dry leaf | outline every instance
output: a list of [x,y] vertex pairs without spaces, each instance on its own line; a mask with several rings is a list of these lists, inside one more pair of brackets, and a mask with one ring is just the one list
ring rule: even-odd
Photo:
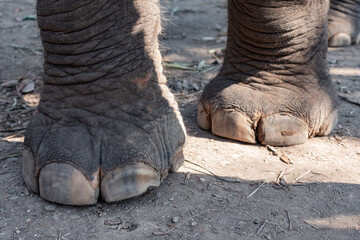
[[286,163],[287,164],[294,164],[292,160],[287,156],[283,154],[280,156],[280,160]]

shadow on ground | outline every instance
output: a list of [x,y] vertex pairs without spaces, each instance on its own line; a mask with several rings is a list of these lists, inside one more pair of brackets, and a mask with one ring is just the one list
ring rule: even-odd
[[[232,183],[220,180],[213,176],[195,172],[204,170],[187,163],[180,173],[170,174],[160,187],[150,191],[141,197],[112,204],[101,202],[93,206],[85,207],[75,207],[52,204],[27,191],[22,181],[20,159],[12,158],[0,162],[0,239],[142,239],[146,238],[157,239],[302,239],[340,239],[334,236],[341,236],[341,239],[356,239],[360,237],[360,211],[358,203],[360,196],[360,185],[334,182],[304,182],[282,187],[270,182],[262,185],[263,181],[251,181],[223,176],[227,181],[238,181]],[[197,169],[196,171],[187,168]]]

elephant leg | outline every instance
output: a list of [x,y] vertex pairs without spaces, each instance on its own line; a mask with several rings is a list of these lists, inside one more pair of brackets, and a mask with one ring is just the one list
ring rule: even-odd
[[360,43],[360,0],[331,0],[328,23],[328,30],[329,34],[328,36],[329,42],[329,46],[334,47],[348,46],[348,45]]
[[198,107],[198,125],[204,129],[209,130],[216,135],[245,142],[266,144],[280,146],[299,144],[305,142],[310,136],[330,134],[337,121],[337,99],[336,94],[332,87],[328,69],[326,56],[327,50],[327,23],[328,1],[320,0],[288,1],[235,0],[228,0],[228,39],[223,67],[218,75],[205,88]]
[[167,87],[161,63],[158,36],[161,30],[160,11],[157,0],[112,0],[108,1],[94,0],[71,1],[63,0],[52,1],[38,0],[37,7],[38,20],[45,53],[43,81],[43,88],[37,114],[31,121],[26,130],[23,157],[23,174],[25,182],[29,189],[39,194],[42,198],[54,202],[73,205],[87,205],[97,203],[99,194],[107,203],[133,197],[146,192],[149,187],[158,186],[168,172],[177,170],[183,162],[183,145],[185,141],[185,129],[176,102]]

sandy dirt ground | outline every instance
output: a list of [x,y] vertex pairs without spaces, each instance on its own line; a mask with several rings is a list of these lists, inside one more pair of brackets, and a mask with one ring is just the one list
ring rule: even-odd
[[[329,49],[328,59],[334,84],[340,95],[339,123],[330,136],[310,139],[307,143],[298,146],[275,148],[245,144],[217,137],[199,128],[196,123],[197,102],[203,88],[216,74],[220,67],[226,42],[226,0],[170,0],[161,4],[166,17],[164,34],[161,38],[165,69],[169,86],[178,99],[189,136],[185,148],[186,162],[177,173],[170,174],[160,187],[151,191],[140,197],[112,204],[101,202],[93,206],[83,207],[62,206],[44,201],[39,196],[28,191],[24,185],[21,173],[21,154],[25,127],[35,111],[41,87],[42,61],[42,51],[38,28],[34,19],[35,9],[35,0],[0,0],[0,207],[0,239],[217,239],[360,239],[360,47]],[[291,160],[293,164],[284,163],[280,158]]]

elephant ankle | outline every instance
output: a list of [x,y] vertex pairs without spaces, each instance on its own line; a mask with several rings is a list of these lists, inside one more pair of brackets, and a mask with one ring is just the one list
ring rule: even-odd
[[[297,3],[299,4],[275,1],[256,1],[255,5],[253,1],[237,1],[229,0],[228,40],[225,55],[224,65],[219,75],[222,76],[232,76],[234,78],[261,84],[275,84],[282,81],[294,82],[295,85],[308,81],[314,82],[318,81],[317,75],[329,82],[326,57],[327,49],[327,37],[326,33],[327,13],[326,2],[322,1],[311,2],[311,4]],[[315,22],[311,16],[318,16]]]
[[[61,1],[60,8],[50,7],[46,1],[39,0],[37,8],[38,16],[38,24],[41,30],[41,35],[45,52],[44,73],[44,84],[61,85],[89,83],[97,83],[101,89],[109,85],[120,84],[125,80],[132,80],[136,78],[143,79],[149,74],[153,75],[151,80],[157,82],[164,82],[162,75],[161,57],[159,49],[158,36],[161,30],[160,11],[157,0],[145,1],[140,4],[136,1],[88,1],[65,3]],[[98,83],[104,81],[106,83]]]

